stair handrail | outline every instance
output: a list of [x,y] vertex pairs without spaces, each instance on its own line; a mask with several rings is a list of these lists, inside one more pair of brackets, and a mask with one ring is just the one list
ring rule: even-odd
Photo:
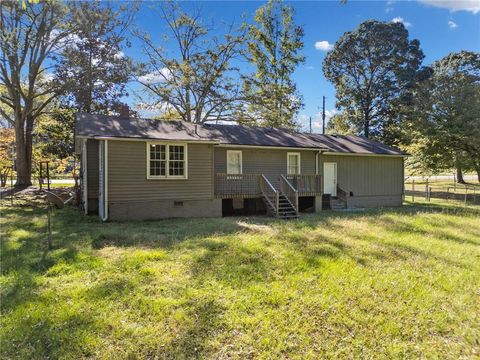
[[[271,183],[266,177],[264,174],[261,174],[260,181],[260,189],[265,198],[270,204],[275,211],[277,217],[278,216],[279,204],[279,192]],[[274,194],[275,198],[275,204],[272,203],[268,194],[268,190],[269,191]]]
[[298,216],[299,209],[298,204],[298,190],[290,183],[286,177],[282,174],[281,176],[280,174],[280,191],[284,194],[287,199],[293,206]]
[[337,197],[341,199],[346,202],[347,202],[348,198],[348,192],[344,190],[337,185]]

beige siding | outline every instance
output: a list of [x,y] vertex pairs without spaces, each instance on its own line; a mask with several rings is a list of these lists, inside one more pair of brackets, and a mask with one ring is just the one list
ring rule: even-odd
[[315,174],[315,157],[316,151],[310,150],[289,150],[275,149],[253,148],[235,148],[215,147],[215,173],[226,173],[226,154],[227,150],[242,150],[243,174],[265,174],[272,182],[276,182],[280,175],[287,173],[287,152],[300,152],[301,174],[310,175]]
[[91,197],[95,198],[98,197],[99,187],[99,144],[97,140],[87,140],[87,176],[88,194],[89,198]]
[[108,189],[109,203],[122,202],[138,202],[162,200],[184,200],[193,199],[197,200],[213,198],[212,145],[208,144],[188,144],[188,179],[147,179],[146,172],[146,143],[142,141],[132,141],[110,140],[108,144]]
[[372,196],[403,195],[403,158],[399,157],[366,156],[324,155],[320,155],[320,163],[319,172],[323,174],[323,162],[337,162],[337,182],[339,187],[348,192],[353,192],[354,196]]

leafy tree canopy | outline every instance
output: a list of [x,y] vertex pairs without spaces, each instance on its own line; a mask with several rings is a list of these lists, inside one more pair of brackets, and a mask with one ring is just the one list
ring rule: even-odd
[[56,65],[55,79],[64,89],[63,103],[84,112],[97,113],[107,113],[116,110],[120,104],[122,96],[127,95],[125,86],[129,79],[132,69],[132,62],[121,49],[129,44],[124,34],[131,22],[136,9],[135,5],[128,7],[121,5],[115,11],[108,3],[97,1],[92,2],[75,2],[70,5],[70,11],[72,15],[72,21],[76,29],[63,49]]
[[432,169],[440,169],[454,166],[466,169],[474,169],[480,174],[480,53],[462,51],[458,53],[452,53],[432,64],[432,76],[420,83],[415,92],[414,107],[409,127],[405,129],[412,134],[411,146],[419,156],[425,167]]
[[165,113],[177,113],[184,121],[200,123],[210,120],[232,120],[240,99],[240,89],[234,77],[238,77],[238,69],[232,65],[232,60],[240,56],[245,37],[243,26],[238,29],[231,25],[226,29],[223,37],[214,36],[214,28],[203,23],[198,10],[189,15],[177,4],[168,2],[157,6],[153,9],[167,25],[165,40],[170,40],[178,47],[169,51],[154,43],[147,34],[136,31],[137,37],[142,41],[145,54],[148,60],[145,64],[140,64],[138,80],[145,88],[149,98],[146,102],[152,107],[161,109]]
[[364,22],[355,30],[344,34],[336,43],[332,51],[327,54],[323,64],[323,71],[326,77],[336,86],[337,108],[343,111],[355,128],[356,132],[367,137],[372,137],[382,140],[387,139],[388,126],[392,108],[411,88],[424,56],[418,40],[408,40],[408,32],[402,23],[390,23],[370,20]]
[[301,52],[303,45],[302,39],[304,32],[302,27],[295,24],[293,8],[284,4],[280,1],[272,0],[257,10],[254,17],[255,23],[249,27],[248,36],[248,59],[256,68],[256,73],[245,78],[243,88],[247,106],[240,116],[244,121],[252,120],[258,125],[278,127],[296,127],[295,117],[303,106],[303,99],[297,90],[296,85],[291,77],[297,66],[304,62],[305,58]]

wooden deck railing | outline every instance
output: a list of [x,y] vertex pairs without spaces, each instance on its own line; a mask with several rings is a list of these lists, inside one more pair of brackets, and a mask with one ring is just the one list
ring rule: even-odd
[[261,192],[260,187],[260,174],[240,174],[236,175],[223,173],[217,173],[215,179],[215,193],[217,197],[249,197],[260,196]]
[[[215,195],[218,197],[230,198],[239,197],[260,197],[262,194],[262,189],[268,191],[270,187],[276,190],[270,181],[263,174],[240,174],[236,175],[223,173],[217,173],[215,176]],[[298,196],[317,196],[323,194],[322,179],[322,175],[287,175],[289,176],[280,175],[280,186],[284,185],[284,190],[288,190],[285,181],[298,192]],[[289,194],[293,196],[293,192]]]
[[322,175],[289,175],[286,177],[293,186],[298,192],[300,196],[312,196],[319,195],[323,193],[322,184]]
[[344,190],[337,185],[337,197],[342,200],[346,202],[348,201],[348,192]]
[[270,204],[270,205],[274,210],[276,213],[273,215],[278,216],[279,202],[279,192],[271,183],[266,177],[266,176],[262,174],[259,179],[259,185],[261,193],[264,197]]
[[280,190],[287,198],[293,206],[294,206],[297,213],[297,215],[299,210],[298,201],[298,192],[283,174],[280,177]]

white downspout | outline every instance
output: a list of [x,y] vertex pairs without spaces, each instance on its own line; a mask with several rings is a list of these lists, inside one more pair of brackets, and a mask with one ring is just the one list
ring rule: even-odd
[[318,175],[319,173],[319,166],[318,162],[319,160],[319,156],[321,152],[320,149],[317,153],[316,151],[315,158],[315,174]]
[[104,222],[108,220],[108,140],[104,140],[104,215],[102,219],[103,223]]
[[82,182],[84,202],[84,212],[87,216],[88,212],[88,175],[87,171],[88,167],[87,160],[88,155],[87,154],[87,139],[83,140],[82,155],[83,159],[82,163],[83,167]]

